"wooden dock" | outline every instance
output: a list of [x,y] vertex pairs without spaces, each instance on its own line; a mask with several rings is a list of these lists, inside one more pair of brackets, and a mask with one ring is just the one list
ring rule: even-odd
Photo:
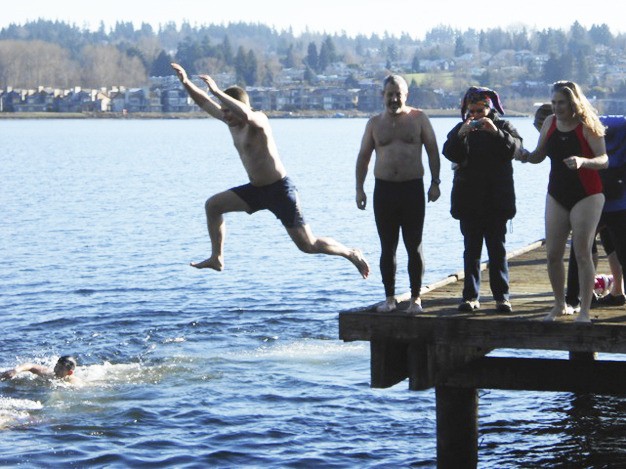
[[[377,313],[374,305],[362,309],[340,312],[339,317],[339,337],[345,341],[369,341],[371,350],[371,386],[377,388],[390,387],[408,378],[409,390],[422,390],[435,387],[437,414],[437,461],[440,468],[476,467],[478,460],[478,389],[536,390],[626,395],[626,361],[612,360],[597,360],[597,353],[626,354],[626,307],[591,309],[592,324],[575,322],[575,316],[563,316],[552,322],[542,321],[554,304],[546,268],[546,255],[543,242],[539,241],[523,249],[509,254],[512,313],[497,313],[490,291],[487,272],[483,272],[480,310],[469,313],[457,311],[463,286],[462,271],[425,288],[422,294],[423,313],[412,315],[405,313],[406,300],[392,313]],[[525,349],[569,352],[567,359],[488,357],[489,352],[497,349]],[[608,273],[609,269],[605,258],[601,257],[597,272]]]

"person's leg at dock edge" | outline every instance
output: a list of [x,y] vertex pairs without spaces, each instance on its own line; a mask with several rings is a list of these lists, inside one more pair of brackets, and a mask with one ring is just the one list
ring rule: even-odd
[[489,261],[489,271],[490,287],[495,301],[496,301],[496,311],[507,313],[512,312],[512,307],[509,298],[509,272],[505,246],[507,227],[507,219],[493,219],[486,221],[485,236],[485,243],[487,248]]
[[613,277],[613,284],[610,292],[605,296],[597,301],[596,306],[606,307],[611,306],[623,307],[626,303],[626,297],[624,293],[624,286],[623,275],[626,264],[626,210],[611,212],[603,212],[602,219],[606,228],[601,233],[601,238],[605,248]]
[[484,229],[482,224],[468,218],[460,219],[460,226],[461,232],[464,238],[464,285],[462,295],[462,301],[458,308],[459,311],[470,312],[479,309],[480,287],[481,276],[480,269],[480,261],[484,236]]

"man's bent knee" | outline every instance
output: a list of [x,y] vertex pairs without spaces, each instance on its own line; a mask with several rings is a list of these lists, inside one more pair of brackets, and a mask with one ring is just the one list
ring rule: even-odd
[[298,249],[303,252],[308,254],[312,254],[320,252],[319,241],[310,231],[307,225],[291,228],[287,228],[287,231],[290,237]]
[[206,200],[205,205],[205,210],[207,215],[211,215],[215,216],[220,215],[224,213],[224,208],[222,204],[217,196],[213,196]]
[[318,252],[318,251],[314,243],[312,243],[307,239],[294,239],[294,242],[299,250],[305,253],[309,254],[313,254]]

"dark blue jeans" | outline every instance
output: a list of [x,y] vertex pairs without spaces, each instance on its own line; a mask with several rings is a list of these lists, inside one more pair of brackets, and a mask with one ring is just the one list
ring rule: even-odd
[[481,278],[480,267],[483,242],[486,244],[489,261],[488,265],[490,286],[494,299],[500,301],[509,299],[509,278],[508,263],[506,257],[505,239],[507,230],[507,219],[486,220],[470,219],[462,219],[460,223],[461,231],[464,237],[464,271],[465,275],[463,293],[463,300],[478,299],[480,295],[480,284]]

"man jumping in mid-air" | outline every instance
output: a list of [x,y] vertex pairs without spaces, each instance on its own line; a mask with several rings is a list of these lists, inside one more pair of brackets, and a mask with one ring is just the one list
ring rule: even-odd
[[305,253],[336,255],[344,257],[354,264],[364,279],[369,275],[369,265],[358,249],[350,249],[331,238],[315,236],[304,220],[301,210],[296,187],[288,177],[278,152],[267,116],[263,112],[252,110],[247,92],[235,85],[222,91],[209,75],[199,75],[207,85],[209,91],[217,100],[213,100],[208,94],[192,83],[183,67],[177,64],[171,64],[181,82],[195,103],[209,114],[227,124],[250,182],[214,195],[205,202],[208,229],[212,250],[211,256],[205,260],[191,265],[197,268],[209,268],[220,271],[224,268],[223,243],[225,228],[224,213],[245,211],[250,214],[263,209],[268,209],[281,220],[287,232],[298,248]]

